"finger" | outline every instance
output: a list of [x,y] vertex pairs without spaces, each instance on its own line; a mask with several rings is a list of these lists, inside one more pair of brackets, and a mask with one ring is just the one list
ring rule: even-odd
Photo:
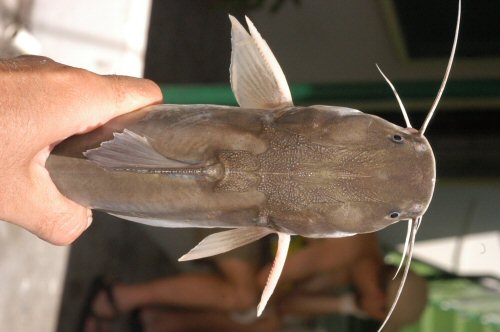
[[119,115],[129,112],[131,110],[135,110],[151,104],[161,103],[163,99],[162,93],[160,87],[152,81],[148,79],[139,78],[127,76],[113,75],[108,75],[106,76],[100,76],[106,83],[111,91],[112,92],[106,92],[114,95],[115,99],[114,108],[108,118],[108,120]]
[[[108,76],[101,76],[88,72],[80,71],[80,82],[76,83],[81,90],[77,92],[73,106],[70,110],[64,109],[60,109],[67,114],[61,114],[59,128],[62,128],[59,139],[78,133],[82,133],[90,131],[118,116],[162,101],[162,95],[160,87],[150,80],[131,77],[114,75]],[[92,84],[86,89],[80,87]]]
[[18,195],[16,200],[12,199],[13,204],[19,205],[16,209],[15,205],[13,211],[21,211],[15,218],[14,222],[19,225],[25,228],[39,237],[54,244],[61,245],[66,245],[71,243],[80,236],[83,231],[87,229],[91,222],[92,218],[91,210],[76,203],[61,195],[51,180],[46,169],[37,164],[32,166],[31,174],[17,181]]
[[[58,142],[72,135],[90,131],[118,116],[162,101],[162,94],[160,89],[156,84],[149,80],[124,76],[101,76],[86,70],[71,67],[55,62],[48,58],[33,56],[24,56],[0,62],[0,71],[2,71],[2,86],[8,93],[3,107],[11,111],[5,116],[9,121],[11,129],[16,129],[17,135],[30,143],[25,147],[32,153],[36,153],[41,149],[47,146]],[[30,98],[24,98],[27,94]]]

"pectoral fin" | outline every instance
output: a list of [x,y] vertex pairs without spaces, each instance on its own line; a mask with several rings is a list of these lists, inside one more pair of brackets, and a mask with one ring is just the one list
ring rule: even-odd
[[291,237],[289,234],[281,233],[277,233],[279,237],[278,240],[278,246],[275,259],[269,275],[259,303],[257,309],[257,316],[260,316],[265,308],[268,301],[273,293],[278,281],[284,266],[286,259],[288,250],[290,243]]
[[151,145],[146,137],[141,136],[129,130],[125,129],[122,133],[114,133],[114,138],[109,141],[103,142],[100,147],[86,151],[84,154],[89,160],[104,168],[111,169],[144,169],[167,168],[181,168],[193,165],[189,163],[170,159],[157,152]]
[[232,88],[239,105],[246,108],[273,109],[285,107],[293,105],[291,94],[284,74],[280,66],[266,42],[261,36],[251,21],[247,17],[246,19],[250,34],[245,29],[234,16],[229,16],[232,24],[232,50],[230,71],[231,83]]
[[208,236],[186,254],[179,258],[179,261],[186,261],[208,257],[220,254],[229,251],[258,240],[265,236],[274,232],[273,230],[261,227],[248,227],[244,228],[239,228],[212,234]]

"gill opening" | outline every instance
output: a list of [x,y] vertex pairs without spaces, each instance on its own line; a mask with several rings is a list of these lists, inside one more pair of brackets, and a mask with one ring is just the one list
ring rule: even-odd
[[395,296],[392,304],[388,312],[386,317],[379,328],[378,332],[382,331],[382,330],[389,320],[397,304],[404,287],[410,268],[411,260],[413,255],[413,251],[417,232],[422,220],[422,216],[420,216],[415,219],[410,219],[409,222],[408,235],[406,240],[405,247],[402,260],[402,264],[399,266],[404,266],[403,275],[399,286]]

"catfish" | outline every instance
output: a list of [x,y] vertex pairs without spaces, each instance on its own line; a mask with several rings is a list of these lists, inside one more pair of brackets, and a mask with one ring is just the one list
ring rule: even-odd
[[210,235],[179,260],[189,260],[220,254],[252,242],[272,233],[278,234],[278,247],[275,261],[257,309],[257,316],[261,314],[275,287],[285,262],[291,235],[315,238],[333,238],[377,231],[405,219],[409,227],[401,266],[405,265],[404,274],[395,300],[381,328],[390,316],[400,295],[407,275],[416,233],[433,195],[436,178],[435,160],[432,149],[424,133],[441,97],[451,69],[456,47],[460,22],[460,5],[452,51],[441,87],[422,127],[417,130],[412,127],[403,105],[392,84],[380,70],[394,92],[403,112],[408,127],[404,128],[378,117],[349,108],[336,106],[295,106],[284,73],[269,47],[250,20],[246,17],[249,33],[232,15],[232,49],[230,71],[231,86],[240,107],[213,105],[155,105],[118,117],[90,133],[71,137],[59,144],[48,158],[46,166],[61,193],[80,204],[129,220],[153,226],[174,227],[227,228],[231,229]]

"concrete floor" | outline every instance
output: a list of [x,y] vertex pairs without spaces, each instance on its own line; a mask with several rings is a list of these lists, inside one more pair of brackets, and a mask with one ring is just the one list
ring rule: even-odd
[[57,325],[57,314],[63,289],[63,281],[66,270],[66,264],[69,248],[53,246],[39,239],[30,233],[16,226],[0,221],[0,331],[19,332],[34,331],[47,332],[54,331]]

